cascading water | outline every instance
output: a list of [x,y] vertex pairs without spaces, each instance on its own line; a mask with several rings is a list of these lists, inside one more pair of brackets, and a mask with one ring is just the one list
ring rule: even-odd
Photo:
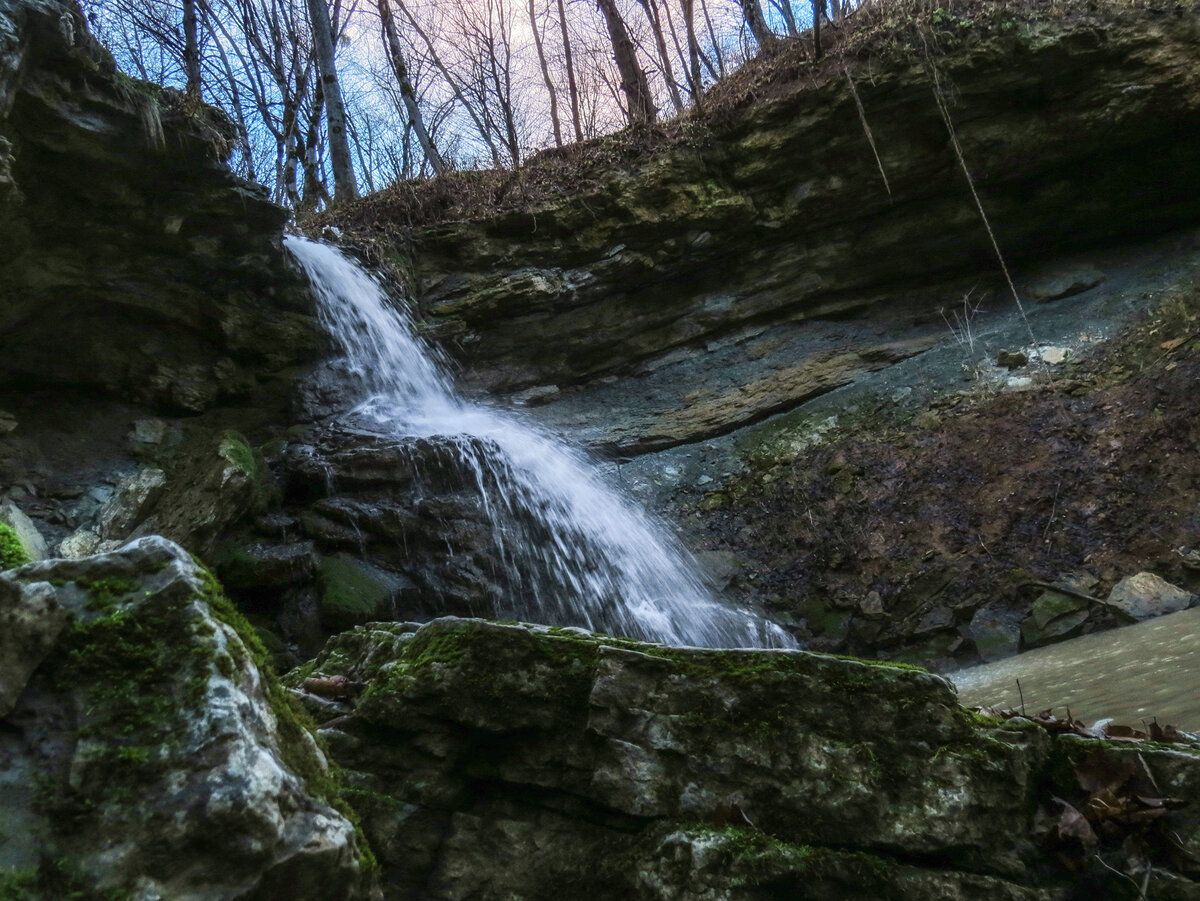
[[344,351],[352,373],[361,383],[365,399],[350,415],[367,420],[396,439],[434,438],[451,442],[458,457],[472,471],[504,565],[510,571],[511,597],[496,598],[495,611],[529,621],[584,628],[675,645],[710,647],[795,647],[789,634],[751,611],[723,605],[710,595],[686,554],[660,524],[608,486],[580,452],[511,413],[468,402],[457,395],[436,354],[414,334],[407,312],[392,305],[377,281],[333,247],[296,237],[286,238],[287,247],[306,271],[317,299],[320,318]]

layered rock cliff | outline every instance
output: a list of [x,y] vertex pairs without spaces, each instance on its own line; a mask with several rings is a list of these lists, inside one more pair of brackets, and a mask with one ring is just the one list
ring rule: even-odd
[[284,368],[314,354],[319,345],[306,290],[286,262],[278,241],[287,213],[270,202],[262,188],[235,177],[224,163],[233,149],[233,126],[219,111],[186,99],[178,92],[127,78],[89,33],[79,8],[70,2],[7,0],[0,4],[0,240],[6,249],[0,262],[0,330],[5,350],[0,365],[0,382],[37,387],[63,385],[86,386],[171,411],[194,413],[265,390]]
[[[881,28],[871,7],[858,12],[834,58],[814,67],[800,43],[751,64],[729,85],[716,88],[708,111],[691,114],[649,150],[622,152],[621,141],[535,161],[499,186],[467,175],[466,199],[439,215],[436,189],[415,212],[404,185],[329,218],[408,271],[431,331],[465,366],[467,380],[494,390],[542,389],[532,396],[553,403],[555,390],[620,376],[625,397],[647,394],[649,411],[635,400],[635,423],[594,439],[643,450],[721,434],[929,347],[930,333],[919,328],[973,287],[975,302],[1006,303],[994,250],[955,152],[956,141],[1000,245],[1017,277],[1034,265],[1084,248],[1146,236],[1198,220],[1197,172],[1200,168],[1200,87],[1196,68],[1197,14],[1193,5],[1171,4],[1136,10],[1109,4],[1048,10],[996,3],[890,20],[888,40],[859,57],[861,43]],[[943,101],[953,124],[953,140],[938,106]]]

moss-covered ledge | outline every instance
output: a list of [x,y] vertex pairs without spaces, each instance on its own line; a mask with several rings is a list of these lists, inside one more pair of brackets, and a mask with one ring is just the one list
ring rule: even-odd
[[[322,732],[352,784],[351,802],[358,807],[396,898],[417,883],[439,886],[435,898],[480,890],[480,898],[546,898],[579,866],[598,874],[591,897],[709,897],[678,891],[679,872],[667,880],[660,871],[683,853],[708,855],[730,887],[756,882],[733,865],[737,856],[696,848],[696,830],[744,830],[763,845],[771,872],[787,883],[819,857],[831,880],[856,861],[877,859],[959,887],[945,897],[1039,897],[1018,887],[1025,867],[1020,852],[1034,817],[1039,777],[1051,750],[1047,734],[975,715],[959,706],[950,683],[923,670],[805,652],[666,648],[572,630],[447,617],[425,624],[370,623],[332,639],[320,657],[284,678],[328,723]],[[875,897],[864,889],[826,897]]]

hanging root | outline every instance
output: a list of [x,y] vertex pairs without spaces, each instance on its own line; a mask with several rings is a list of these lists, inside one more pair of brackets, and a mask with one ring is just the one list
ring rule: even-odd
[[[936,67],[933,63],[929,61],[928,66],[933,80],[933,93],[940,113],[948,132],[957,161],[967,183],[976,207],[987,233],[1005,279],[1028,333],[1032,344],[1036,347],[1038,343],[1012,277],[976,188],[974,180],[966,163],[952,120]],[[1042,367],[1048,377],[1052,378],[1049,368],[1043,360]]]
[[865,113],[865,110],[847,66],[843,63],[843,70],[856,106],[860,121],[876,162],[886,190],[890,200],[892,197],[892,193],[886,173]]

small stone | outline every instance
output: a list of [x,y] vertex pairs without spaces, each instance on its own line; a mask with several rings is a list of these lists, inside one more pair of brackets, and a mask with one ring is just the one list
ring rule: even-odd
[[6,411],[0,410],[0,435],[8,434],[16,429],[18,425],[17,419],[10,413]]
[[1046,591],[1035,600],[1030,616],[1021,623],[1020,631],[1023,644],[1026,648],[1033,648],[1063,640],[1078,633],[1090,614],[1090,606],[1086,600],[1054,591]]
[[859,608],[862,614],[868,617],[877,617],[885,615],[885,611],[881,595],[878,591],[871,590],[859,603]]
[[1051,365],[1061,365],[1066,359],[1069,352],[1066,348],[1054,346],[1039,348],[1039,357],[1045,363]]
[[953,625],[954,621],[953,611],[946,607],[939,606],[934,608],[924,615],[913,630],[913,635],[923,635],[943,630]]
[[998,366],[1006,369],[1011,370],[1023,367],[1027,365],[1029,361],[1027,355],[1022,352],[1001,351],[998,355],[996,361]]
[[532,387],[516,394],[512,398],[513,404],[534,406],[545,403],[551,398],[560,393],[558,385],[545,385]]
[[1026,366],[1030,362],[1030,358],[1018,350],[1002,350],[996,356],[996,365],[1011,370],[1019,370],[1022,366]]
[[975,611],[967,630],[975,645],[978,654],[986,663],[1015,655],[1020,648],[1021,631],[1016,612],[995,608],[987,605]]
[[1194,570],[1200,570],[1200,549],[1194,548],[1189,548],[1185,546],[1177,549],[1176,553],[1186,568]]
[[1157,575],[1149,572],[1141,572],[1121,580],[1112,590],[1106,602],[1111,607],[1139,621],[1187,609],[1195,602],[1196,596],[1166,581]]
[[165,421],[155,418],[146,418],[135,421],[132,429],[128,436],[129,441],[135,445],[147,445],[156,446],[162,444],[166,438],[168,427]]
[[1106,280],[1105,274],[1090,263],[1078,266],[1060,269],[1048,274],[1034,282],[1028,289],[1028,296],[1039,302],[1049,302],[1078,294],[1097,286]]
[[147,468],[122,480],[115,492],[99,513],[100,535],[109,538],[124,536],[134,527],[145,519],[165,489],[167,480],[164,472],[157,468]]
[[79,529],[61,542],[58,549],[58,555],[63,558],[76,559],[94,554],[100,542],[100,536],[94,531],[87,529]]

